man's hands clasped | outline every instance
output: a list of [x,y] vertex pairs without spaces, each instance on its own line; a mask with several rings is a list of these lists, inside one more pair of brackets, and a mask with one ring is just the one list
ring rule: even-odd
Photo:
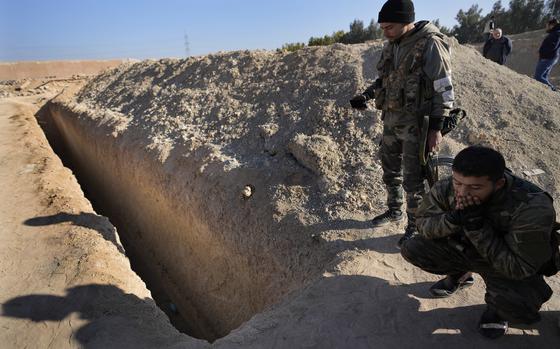
[[455,210],[450,214],[453,223],[460,225],[467,231],[481,230],[484,225],[484,213],[486,206],[482,203],[478,197],[474,197],[468,194],[465,196],[456,196],[456,205]]

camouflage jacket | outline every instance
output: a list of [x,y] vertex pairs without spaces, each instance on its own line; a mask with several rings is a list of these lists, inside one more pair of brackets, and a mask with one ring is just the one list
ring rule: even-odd
[[417,211],[417,224],[419,233],[424,237],[430,239],[448,238],[457,234],[464,234],[480,255],[489,262],[492,267],[503,275],[511,279],[522,279],[537,274],[542,266],[552,258],[551,233],[556,216],[551,197],[535,185],[529,182],[506,173],[506,184],[504,188],[494,194],[486,205],[485,222],[482,230],[472,231],[465,231],[462,226],[452,223],[451,213],[455,208],[454,192],[451,178],[438,182],[424,199]]
[[430,115],[430,129],[441,129],[444,117],[449,109],[453,109],[454,94],[451,76],[451,62],[450,51],[443,34],[432,24],[427,21],[415,23],[415,29],[398,41],[388,42],[384,48],[377,67],[379,72],[379,79],[363,93],[367,97],[376,100],[376,107],[384,111],[401,112],[425,115]]

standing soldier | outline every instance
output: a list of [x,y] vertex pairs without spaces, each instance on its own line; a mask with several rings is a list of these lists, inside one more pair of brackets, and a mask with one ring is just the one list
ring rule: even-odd
[[454,95],[451,77],[450,54],[444,35],[440,33],[436,26],[427,21],[414,22],[415,18],[414,6],[411,0],[389,0],[382,7],[378,20],[388,42],[384,48],[378,65],[379,77],[364,93],[355,97],[351,101],[352,107],[361,110],[366,109],[368,100],[375,99],[376,108],[382,110],[384,128],[380,154],[383,170],[383,178],[387,191],[387,211],[373,219],[374,228],[403,220],[402,206],[403,202],[402,186],[406,192],[408,222],[404,235],[399,241],[399,246],[416,232],[415,212],[425,193],[423,172],[421,158],[428,152],[435,151],[442,139],[443,120],[448,110],[453,107]]
[[506,170],[504,158],[494,149],[477,146],[464,149],[456,156],[452,168],[452,177],[436,183],[417,211],[418,234],[402,244],[401,254],[407,261],[428,272],[448,276],[431,286],[430,291],[435,297],[448,297],[460,289],[473,284],[472,272],[479,273],[486,285],[485,300],[487,307],[479,322],[479,330],[485,337],[498,338],[508,331],[508,322],[530,324],[540,320],[539,310],[544,303],[550,299],[552,291],[543,278],[557,273],[560,262],[557,233],[556,215],[551,197],[534,184],[516,177]]

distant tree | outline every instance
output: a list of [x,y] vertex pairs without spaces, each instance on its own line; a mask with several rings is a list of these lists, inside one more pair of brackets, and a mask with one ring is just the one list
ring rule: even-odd
[[471,6],[467,11],[459,10],[456,19],[458,23],[453,29],[453,33],[457,39],[461,43],[471,43],[476,42],[481,40],[483,28],[482,19],[482,9],[476,4]]
[[560,10],[556,6],[560,7],[560,0],[510,0],[507,11],[502,4],[502,0],[499,0],[494,3],[491,11],[485,16],[481,16],[481,10],[477,5],[473,5],[468,11],[460,10],[457,15],[458,25],[454,26],[452,32],[458,39],[462,43],[470,43],[482,40],[482,32],[487,22],[493,18],[496,27],[502,28],[505,34],[515,34],[539,29],[543,28],[545,21],[554,13],[560,16]]
[[[366,42],[366,41],[379,39],[383,37],[383,32],[377,22],[373,18],[367,27],[365,27],[364,22],[356,19],[350,24],[348,33],[342,30],[334,32],[332,35],[326,35],[322,37],[311,37],[308,42],[308,46],[323,46],[330,45],[337,43],[353,44]],[[306,45],[302,43],[291,43],[287,44],[277,51],[295,51],[304,47]]]
[[544,0],[511,0],[509,4],[509,9],[506,13],[510,24],[509,32],[513,34],[525,32],[542,28],[544,17],[544,6],[545,8]]
[[350,25],[350,31],[346,33],[342,39],[342,42],[346,44],[352,44],[365,42],[367,37],[367,32],[364,26],[363,21],[355,19]]
[[342,38],[345,34],[345,32],[343,31],[338,31],[330,35],[326,35],[323,37],[319,38],[311,37],[309,40],[308,45],[311,46],[324,46],[333,44],[339,42],[341,42]]
[[[432,22],[437,26],[443,34],[456,37],[460,43],[472,43],[479,42],[483,39],[482,32],[487,22],[493,17],[496,27],[502,28],[505,34],[510,35],[544,28],[545,23],[552,17],[560,19],[560,0],[510,0],[508,10],[503,7],[502,0],[498,0],[494,3],[491,11],[486,15],[482,17],[482,10],[476,3],[467,10],[459,10],[456,16],[457,24],[451,29],[441,25],[438,19]],[[311,37],[308,42],[308,46],[329,45],[336,43],[354,44],[383,38],[383,32],[378,24],[373,19],[366,28],[363,21],[356,19],[350,25],[349,32],[339,31],[319,38]],[[280,50],[289,51],[294,51],[306,46],[302,43],[285,44]]]
[[283,45],[282,48],[277,50],[279,52],[294,52],[299,50],[305,47],[305,44],[303,43],[289,43]]
[[379,24],[373,19],[372,18],[369,25],[366,30],[366,40],[375,40],[383,38],[383,30],[381,29]]
[[367,27],[365,27],[364,22],[360,20],[355,20],[350,24],[349,31],[347,32],[341,30],[336,32],[331,35],[326,35],[323,37],[310,37],[308,44],[310,46],[321,46],[330,45],[336,43],[354,44],[358,43],[362,43],[369,40],[375,40],[381,38],[383,34],[379,24],[372,19]]

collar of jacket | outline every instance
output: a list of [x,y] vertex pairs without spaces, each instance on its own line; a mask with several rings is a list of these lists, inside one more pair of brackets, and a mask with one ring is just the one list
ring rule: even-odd
[[431,22],[429,21],[419,21],[421,22],[414,23],[414,29],[413,29],[396,40],[392,42],[398,45],[402,43],[406,43],[429,24]]
[[428,21],[420,21],[414,24],[414,28],[410,31],[397,40],[393,41],[392,43],[400,46],[404,46],[412,42],[416,42],[419,38],[435,33],[439,33],[437,27]]
[[503,188],[492,194],[492,195],[488,202],[489,205],[492,206],[503,203],[507,198],[507,194],[511,191],[513,184],[514,180],[512,176],[510,174],[506,173],[505,173],[504,177],[505,175],[506,182]]
[[556,32],[560,32],[560,24],[558,24],[552,28],[551,29],[546,31],[548,33]]
[[503,36],[498,39],[493,38],[489,39],[492,41],[490,42],[496,42],[501,43],[507,41],[507,38]]

